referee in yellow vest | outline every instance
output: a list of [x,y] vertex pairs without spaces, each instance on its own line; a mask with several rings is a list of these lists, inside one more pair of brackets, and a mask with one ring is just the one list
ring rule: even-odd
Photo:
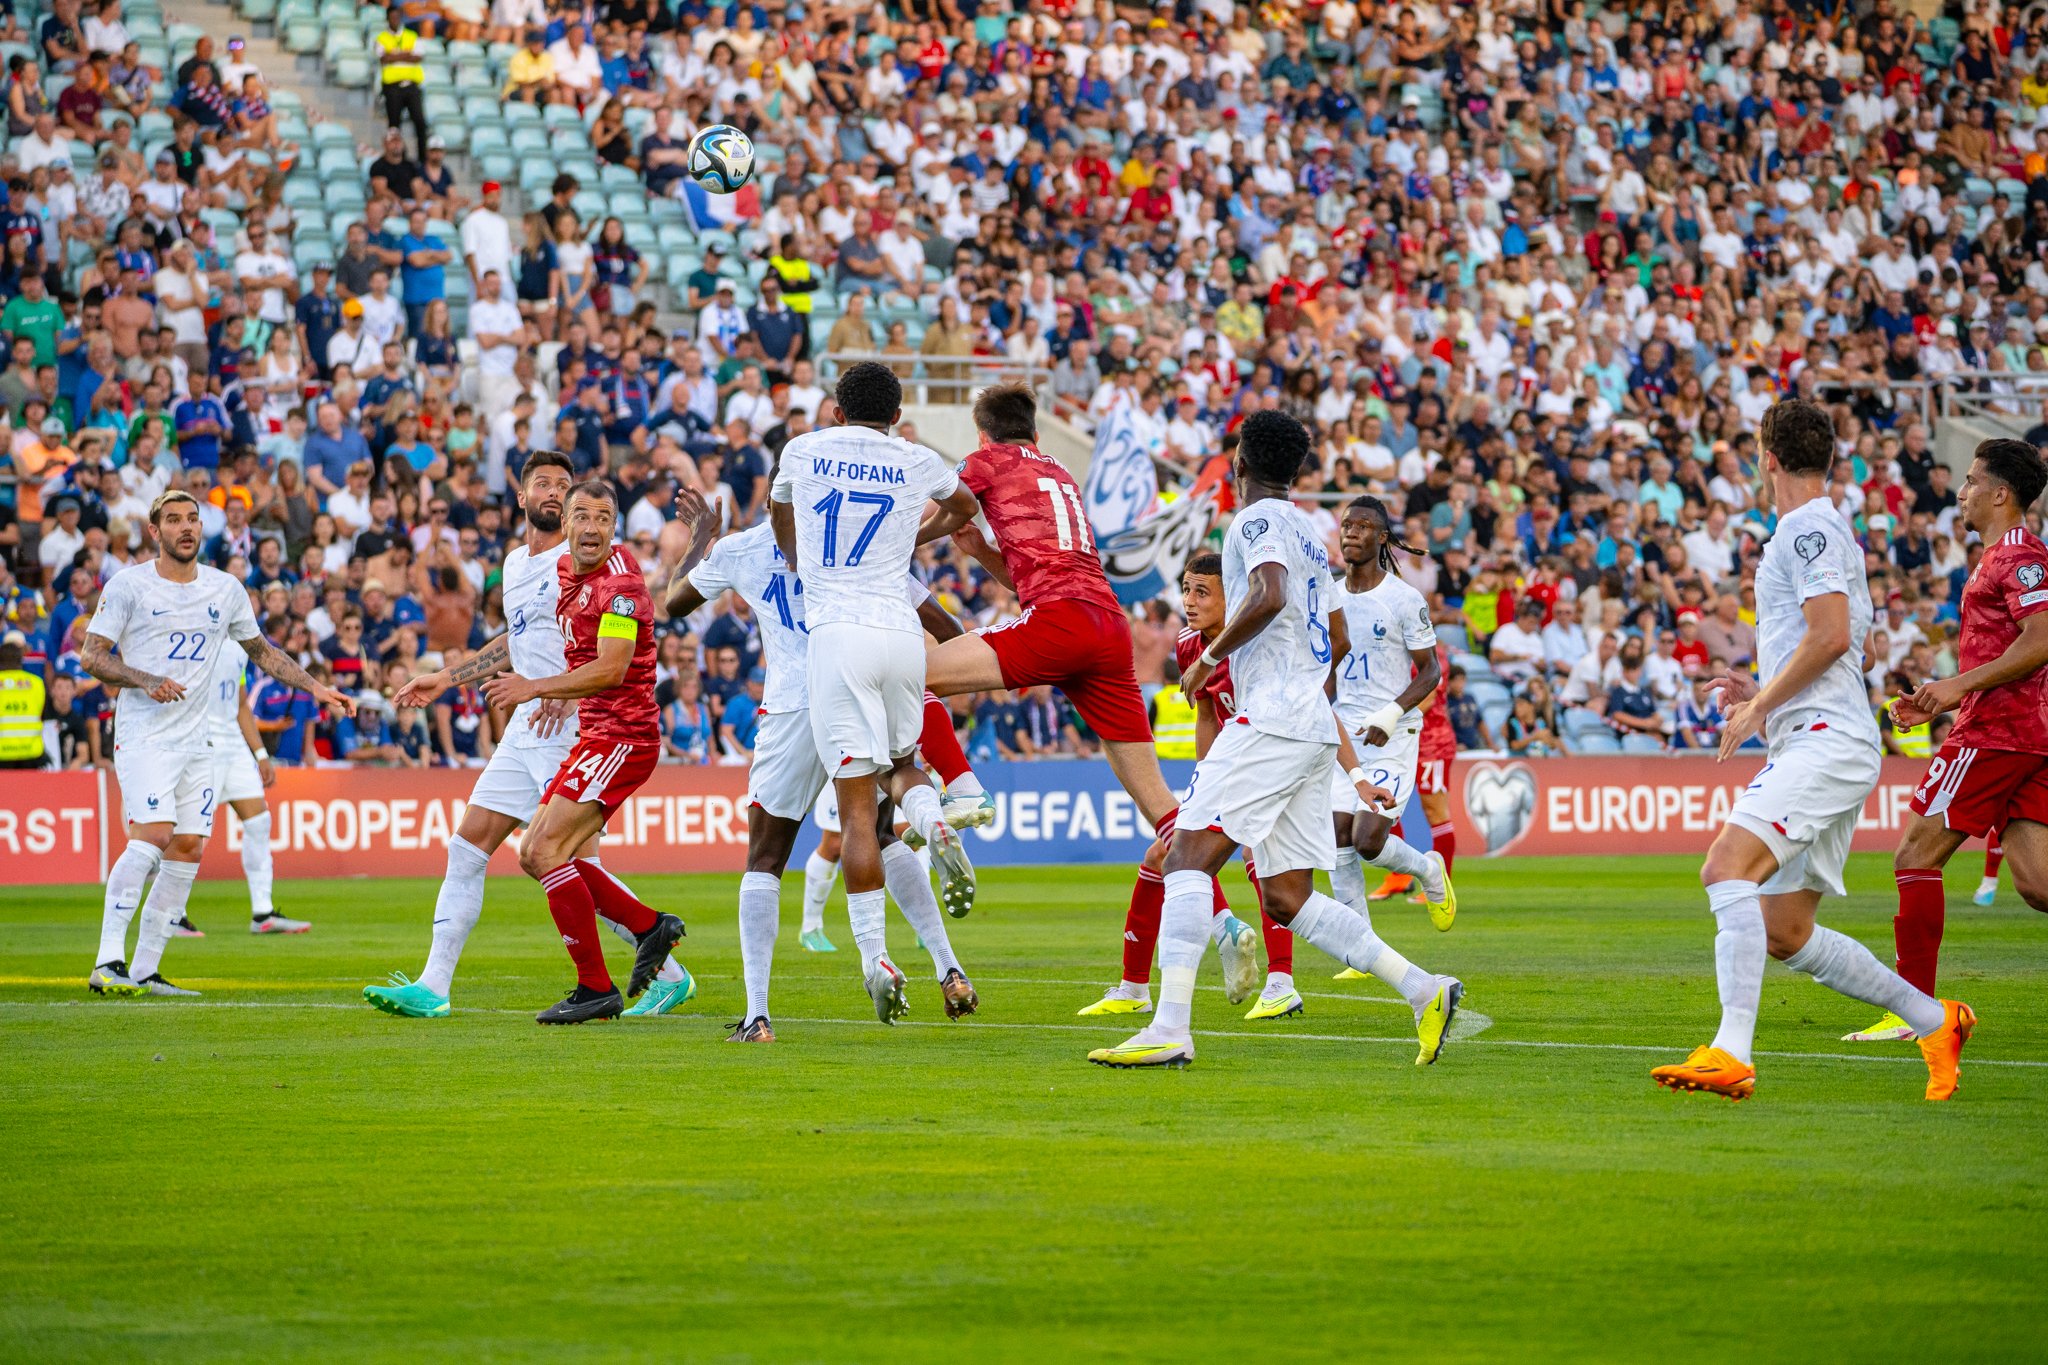
[[45,704],[45,686],[40,677],[23,669],[24,639],[18,632],[11,632],[0,644],[0,769],[38,769],[46,766],[43,727]]
[[418,162],[425,164],[428,134],[423,100],[424,70],[417,53],[418,34],[405,27],[403,9],[393,6],[387,10],[387,29],[373,36],[379,58],[381,86],[388,126],[399,129],[408,117],[413,124]]

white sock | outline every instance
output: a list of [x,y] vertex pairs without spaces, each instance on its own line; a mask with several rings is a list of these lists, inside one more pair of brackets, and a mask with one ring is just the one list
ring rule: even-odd
[[951,947],[929,875],[921,866],[913,851],[898,841],[883,851],[882,862],[887,893],[895,902],[931,955],[936,977],[943,981],[948,972],[961,967]]
[[1153,1027],[1165,1034],[1184,1037],[1190,1032],[1192,999],[1197,975],[1205,951],[1204,930],[1210,926],[1214,901],[1213,880],[1207,873],[1191,870],[1167,873],[1158,946],[1161,986]]
[[1294,983],[1290,973],[1269,972],[1262,994],[1269,997],[1281,995],[1294,989]]
[[110,871],[104,899],[102,931],[95,964],[127,959],[126,942],[128,929],[142,901],[145,885],[161,860],[161,850],[141,840],[130,840]]
[[1137,1000],[1150,999],[1149,982],[1133,982],[1120,980],[1116,985],[1104,994],[1108,997]]
[[1805,946],[1784,961],[1788,968],[1811,975],[1816,981],[1850,998],[1895,1013],[1924,1038],[1938,1031],[1945,1022],[1945,1010],[1939,1001],[1923,993],[1886,967],[1861,942],[1817,924]]
[[905,792],[898,804],[899,812],[908,825],[929,845],[937,825],[943,822],[941,806],[937,792],[927,782],[920,782]]
[[744,874],[740,886],[738,914],[746,998],[746,1021],[768,1016],[771,968],[775,944],[779,929],[780,877],[763,871]]
[[445,875],[438,892],[434,916],[432,947],[418,983],[439,995],[448,996],[453,974],[467,939],[481,916],[489,854],[458,834],[449,838]]
[[1214,907],[1213,887],[1212,886],[1210,913],[1208,924],[1211,942],[1220,948],[1224,941],[1229,923],[1233,913],[1228,907],[1219,910]]
[[887,955],[886,936],[886,892],[880,889],[866,892],[849,892],[847,898],[850,927],[861,956],[864,976],[871,971],[876,962]]
[[1767,954],[1766,930],[1756,881],[1722,881],[1709,886],[1706,891],[1718,926],[1714,942],[1716,973],[1722,1012],[1720,1025],[1712,1045],[1727,1052],[1746,1064],[1750,1063]]
[[[657,971],[655,980],[666,983],[675,983],[685,979],[685,973],[672,954],[666,958],[662,967]],[[625,884],[604,868],[596,855],[579,860],[599,873],[628,895],[634,894]],[[601,914],[597,917],[630,947],[637,949],[638,937],[623,926],[604,918]]]
[[130,978],[139,980],[157,972],[174,923],[183,917],[199,864],[164,859],[143,908],[135,955],[130,965]]
[[1428,855],[1410,845],[1394,831],[1389,831],[1379,854],[1370,860],[1375,866],[1391,872],[1413,876],[1419,880],[1426,894],[1442,895],[1442,879],[1437,870],[1437,864],[1429,859]]
[[806,933],[822,930],[825,907],[839,874],[839,862],[827,860],[814,850],[808,857],[805,867],[804,899],[801,932]]
[[1365,916],[1318,892],[1312,892],[1288,926],[1291,932],[1353,968],[1368,973],[1396,989],[1419,1016],[1436,991],[1436,977],[1414,965],[1378,938]]
[[1356,849],[1340,845],[1336,851],[1336,864],[1330,874],[1333,897],[1342,904],[1364,915],[1368,904],[1362,863]]
[[946,786],[945,794],[947,798],[958,797],[977,797],[985,794],[985,789],[975,773],[970,770]]
[[273,868],[270,841],[272,817],[267,808],[263,813],[243,822],[241,860],[249,890],[252,919],[272,914],[274,909],[272,898]]

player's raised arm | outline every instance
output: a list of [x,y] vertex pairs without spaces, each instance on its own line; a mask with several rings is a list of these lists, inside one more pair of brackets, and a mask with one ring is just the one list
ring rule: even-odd
[[979,501],[971,489],[964,483],[958,483],[947,495],[934,499],[937,509],[920,525],[920,542],[951,535],[968,525],[981,511]]
[[395,706],[426,706],[448,689],[482,681],[504,671],[510,666],[509,635],[502,633],[457,666],[414,675],[394,694],[393,701]]
[[309,693],[316,702],[350,716],[356,713],[356,700],[348,694],[327,686],[315,679],[294,659],[259,632],[248,638],[237,641],[257,668],[291,687]]

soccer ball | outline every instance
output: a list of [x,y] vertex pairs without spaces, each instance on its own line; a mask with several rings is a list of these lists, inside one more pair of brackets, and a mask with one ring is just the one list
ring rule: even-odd
[[752,176],[755,162],[755,146],[746,133],[729,125],[714,125],[701,130],[689,144],[686,163],[687,174],[706,191],[718,194],[731,194],[742,188]]

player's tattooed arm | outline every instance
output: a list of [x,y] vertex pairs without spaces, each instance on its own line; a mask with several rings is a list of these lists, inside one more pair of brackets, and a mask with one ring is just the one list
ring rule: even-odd
[[239,643],[256,667],[286,685],[309,694],[320,704],[351,716],[355,715],[356,703],[352,696],[319,682],[291,657],[260,633]]
[[138,689],[147,694],[154,702],[167,703],[181,699],[185,694],[185,687],[176,681],[145,672],[125,664],[113,652],[113,641],[88,631],[79,655],[81,664],[90,675],[111,687]]
[[416,675],[403,684],[393,698],[394,704],[400,706],[425,706],[450,688],[476,683],[505,671],[509,666],[509,635],[501,634],[461,663],[454,666]]

